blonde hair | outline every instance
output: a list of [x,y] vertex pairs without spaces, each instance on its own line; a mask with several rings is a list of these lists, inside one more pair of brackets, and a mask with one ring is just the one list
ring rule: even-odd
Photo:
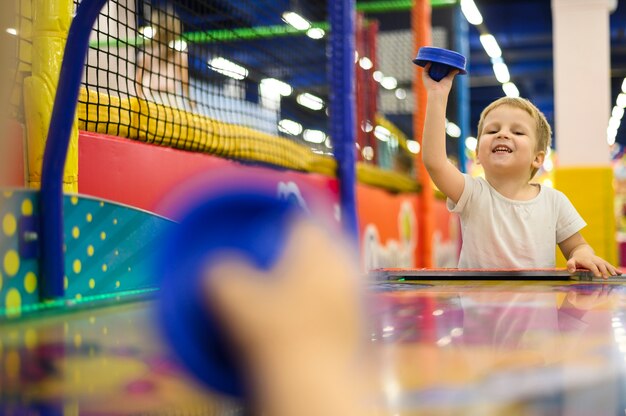
[[[492,110],[501,106],[506,105],[523,110],[531,116],[535,122],[536,126],[536,138],[535,151],[541,151],[546,152],[551,142],[552,130],[545,116],[535,105],[525,98],[515,97],[502,97],[489,104],[481,113],[478,125],[478,142],[483,131],[485,118]],[[538,169],[534,168],[531,173],[531,178],[537,173]]]

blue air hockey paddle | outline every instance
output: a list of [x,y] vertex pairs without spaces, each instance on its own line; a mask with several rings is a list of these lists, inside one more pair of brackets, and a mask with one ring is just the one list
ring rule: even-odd
[[297,217],[306,213],[293,201],[277,198],[275,189],[254,187],[239,188],[211,196],[188,210],[178,226],[173,226],[168,234],[162,236],[163,243],[157,253],[156,272],[161,278],[161,298],[158,306],[163,333],[170,345],[185,367],[201,381],[213,390],[235,397],[247,397],[245,380],[234,352],[231,348],[217,318],[213,312],[202,287],[202,281],[210,264],[226,251],[242,255],[260,270],[270,270],[283,253],[292,222]]
[[428,62],[431,62],[431,66],[429,70],[429,74],[431,78],[438,82],[442,79],[453,69],[459,70],[459,74],[466,74],[466,58],[462,55],[456,52],[450,50],[434,47],[420,47],[417,57],[413,61],[417,66],[425,67]]

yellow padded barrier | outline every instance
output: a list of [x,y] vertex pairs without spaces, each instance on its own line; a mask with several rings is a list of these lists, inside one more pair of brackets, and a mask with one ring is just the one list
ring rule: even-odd
[[361,163],[357,163],[356,171],[359,182],[385,189],[394,192],[410,192],[414,193],[419,191],[419,185],[414,179],[406,175],[392,171],[384,170],[370,164]]
[[[32,66],[32,75],[24,80],[24,103],[27,131],[28,183],[30,187],[39,188],[41,181],[41,173],[43,157],[58,79],[62,62],[66,38],[72,17],[73,0],[32,0],[32,9],[24,9],[20,11],[32,13],[32,47],[30,51]],[[63,189],[67,192],[78,192],[78,130],[75,123],[71,133],[63,180]],[[25,50],[26,59],[29,51]]]
[[[271,164],[295,170],[317,173],[332,177],[336,176],[336,161],[331,157],[313,153],[308,147],[285,138],[263,133],[253,129],[219,121],[204,116],[137,98],[120,98],[82,88],[80,93],[78,109],[79,128],[83,130],[113,135],[195,152],[208,153],[223,157]],[[369,164],[358,163],[356,168],[357,178],[359,182],[379,187],[394,192],[417,192],[419,187],[416,181],[409,176],[381,169]]]
[[132,101],[137,98],[120,98],[84,88],[80,89],[79,102],[77,109],[78,123],[78,129],[105,134],[126,138],[130,138],[131,115]]
[[[614,210],[613,169],[609,166],[599,167],[566,167],[558,168],[555,172],[555,187],[566,194],[588,225],[580,232],[595,251],[597,255],[616,265],[617,261],[616,228]],[[557,249],[557,266],[565,267],[565,259]]]
[[335,176],[336,164],[334,158],[313,153],[305,146],[281,137],[262,133],[252,129],[215,120],[208,117],[133,97],[121,98],[83,88],[80,92],[77,111],[80,129],[88,131],[118,136],[190,151],[208,153],[223,157],[267,163],[296,170],[320,173],[330,176]]

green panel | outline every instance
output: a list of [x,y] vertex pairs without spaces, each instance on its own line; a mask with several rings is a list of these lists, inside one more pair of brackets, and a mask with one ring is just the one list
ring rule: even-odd
[[[182,35],[184,40],[191,43],[212,43],[217,42],[253,40],[290,36],[298,36],[305,35],[307,31],[296,29],[290,25],[261,26],[249,28],[237,28],[199,32],[187,32]],[[140,46],[149,42],[145,37],[138,37],[136,38],[120,39],[112,38],[102,41],[94,40],[90,42],[90,47],[94,48],[117,47],[128,45],[135,46]],[[322,29],[327,33],[331,30],[329,24],[325,22],[312,22],[310,27]]]
[[[366,13],[380,13],[410,10],[412,7],[414,0],[379,0],[381,1],[361,2],[357,3],[357,10]],[[431,0],[431,7],[449,6],[458,4],[458,0]]]

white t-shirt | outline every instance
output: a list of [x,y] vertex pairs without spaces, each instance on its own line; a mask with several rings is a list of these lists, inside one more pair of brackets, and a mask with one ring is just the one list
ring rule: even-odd
[[555,268],[555,255],[556,245],[568,238],[587,225],[563,192],[546,187],[540,186],[539,194],[530,201],[517,201],[502,196],[484,178],[475,178],[465,175],[465,189],[456,205],[448,198],[447,205],[449,210],[460,215],[463,241],[458,268]]

